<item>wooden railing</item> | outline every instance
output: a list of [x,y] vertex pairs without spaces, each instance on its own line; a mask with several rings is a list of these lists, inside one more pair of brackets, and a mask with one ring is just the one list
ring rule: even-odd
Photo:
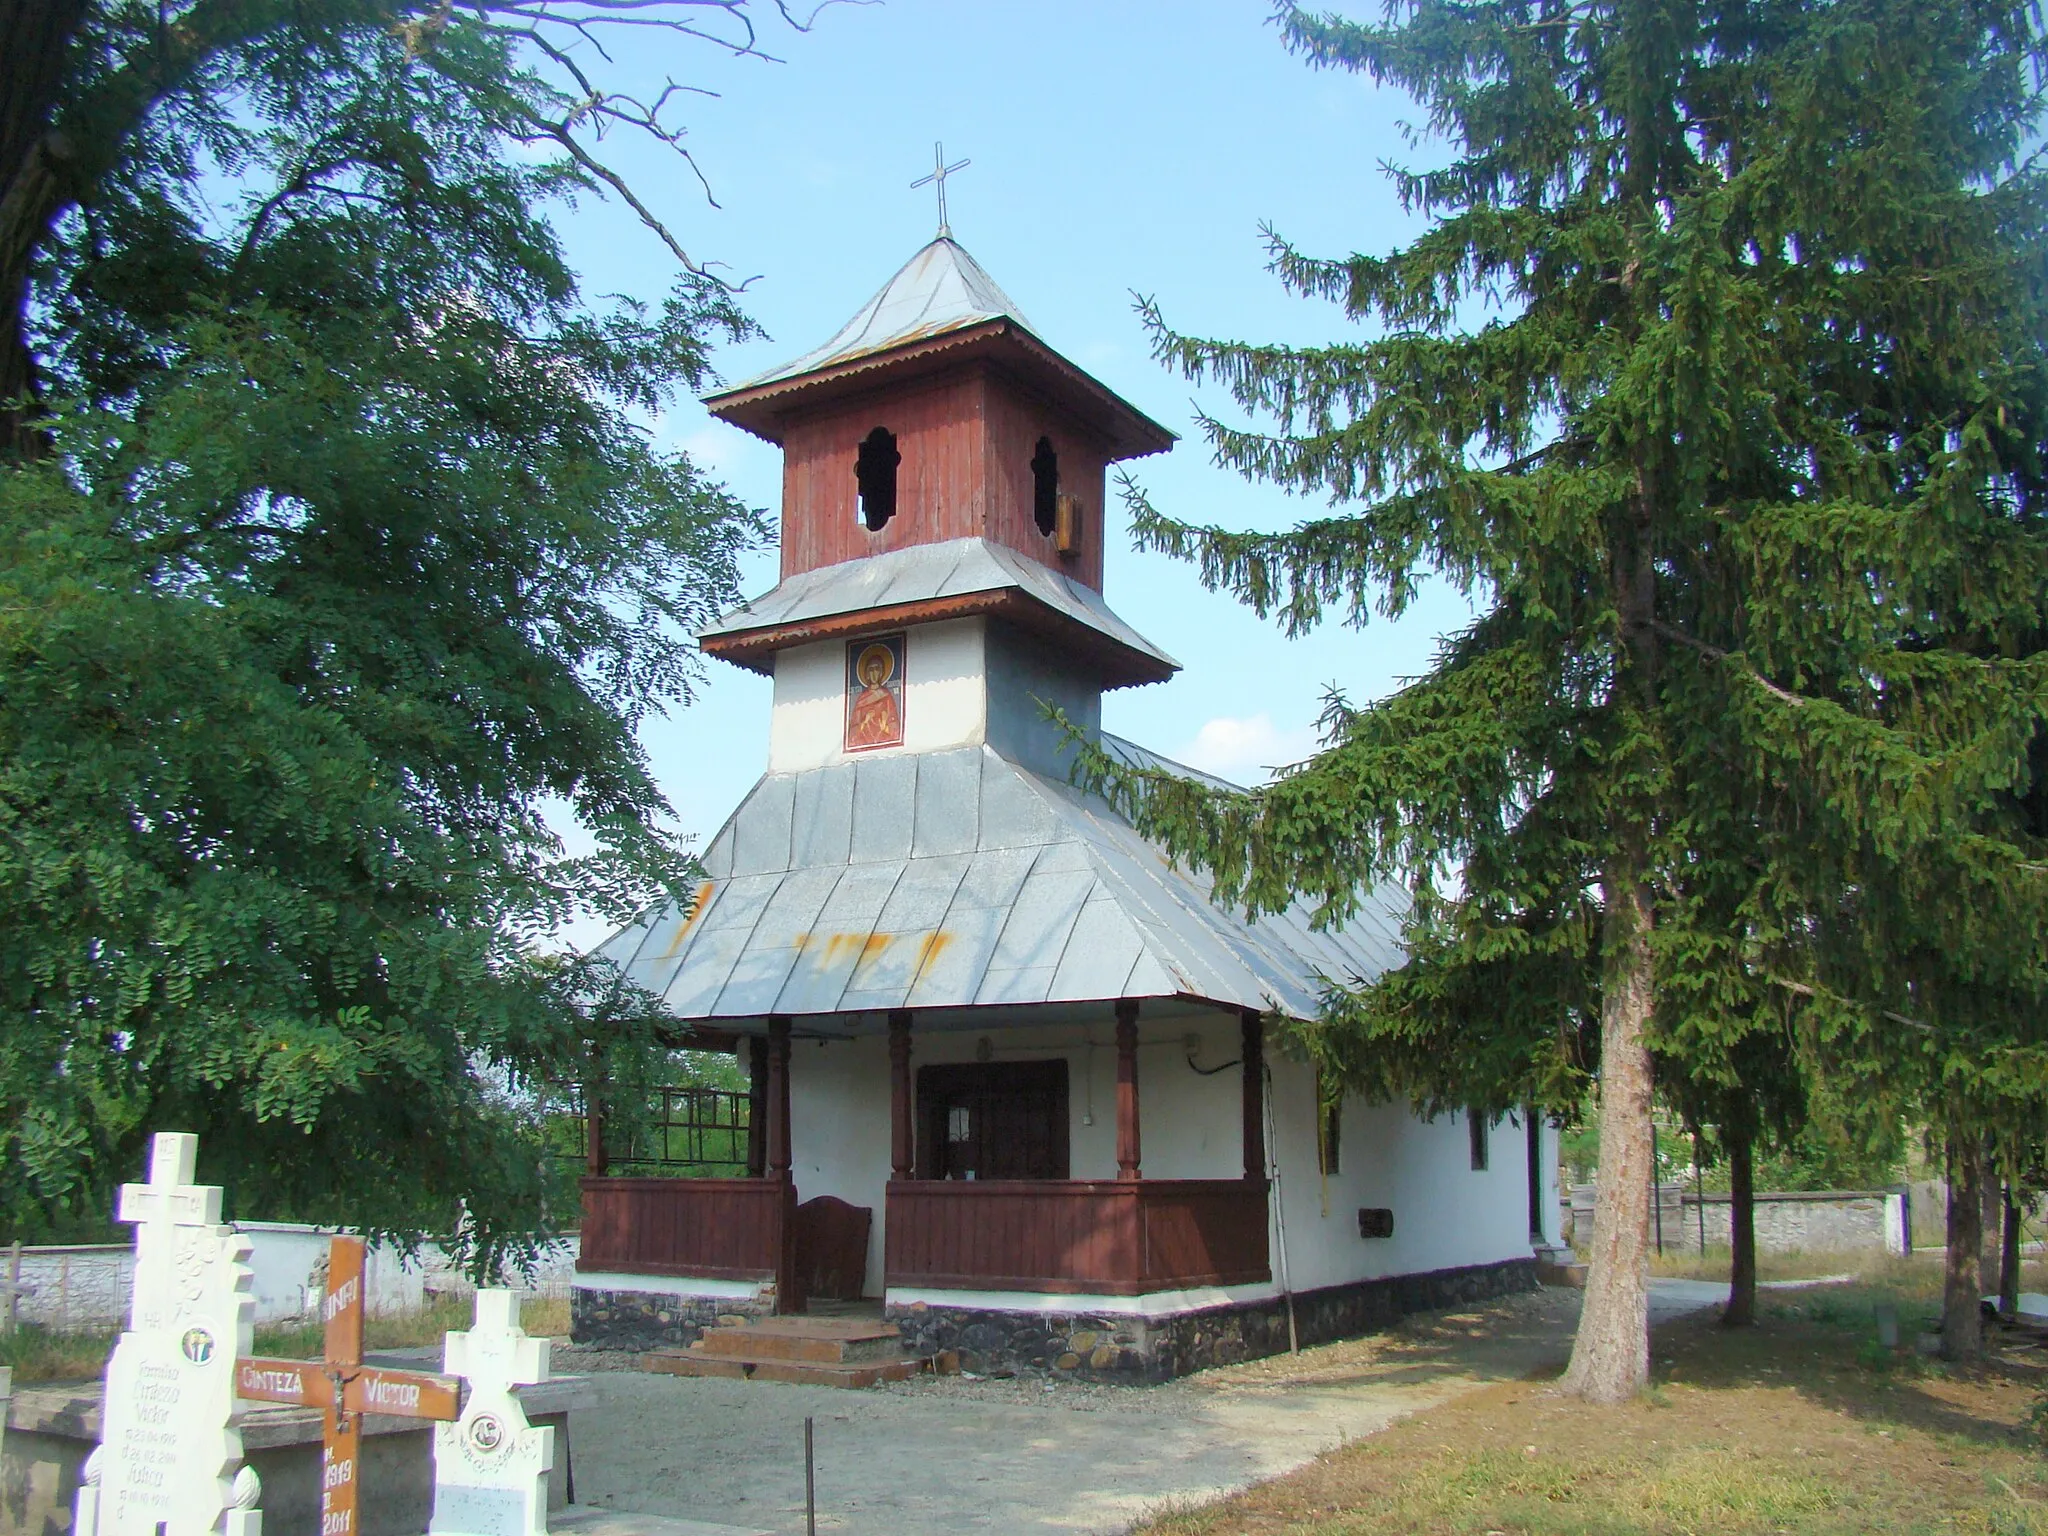
[[793,1194],[788,1181],[774,1178],[715,1179],[598,1177],[581,1181],[583,1213],[578,1271],[770,1281],[777,1279],[785,1249],[784,1233]]
[[1138,1180],[1090,1181],[898,1181],[888,1184],[885,1235],[887,1282],[892,1286],[1127,1295],[1200,1286],[1256,1283],[1270,1279],[1266,1185],[1260,1180]]

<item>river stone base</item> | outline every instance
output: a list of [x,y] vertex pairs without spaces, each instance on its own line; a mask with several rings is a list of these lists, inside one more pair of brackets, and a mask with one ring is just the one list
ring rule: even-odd
[[743,1324],[774,1313],[774,1288],[766,1286],[757,1298],[705,1297],[644,1292],[589,1289],[577,1286],[571,1292],[571,1336],[574,1343],[610,1350],[641,1352],[663,1348],[683,1348],[696,1341],[707,1328]]
[[[1000,1311],[916,1304],[888,1306],[886,1316],[900,1328],[907,1351],[921,1355],[957,1350],[963,1369],[982,1374],[1038,1373],[1124,1383],[1154,1383],[1203,1369],[1285,1352],[1289,1343],[1286,1300],[1273,1298],[1150,1318],[1122,1314]],[[1406,1314],[1477,1302],[1537,1288],[1534,1259],[1516,1259],[1494,1264],[1371,1280],[1295,1294],[1294,1309],[1299,1342],[1306,1346],[1386,1329]]]

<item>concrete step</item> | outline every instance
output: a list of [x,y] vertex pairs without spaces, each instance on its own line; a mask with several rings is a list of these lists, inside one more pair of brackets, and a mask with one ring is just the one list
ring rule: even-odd
[[702,1351],[694,1347],[687,1350],[658,1350],[641,1355],[642,1370],[692,1377],[716,1377],[864,1389],[885,1382],[902,1381],[933,1367],[929,1359],[897,1353],[889,1358],[833,1363]]
[[879,1320],[791,1316],[707,1329],[692,1350],[703,1355],[835,1365],[892,1360],[901,1354],[899,1328]]

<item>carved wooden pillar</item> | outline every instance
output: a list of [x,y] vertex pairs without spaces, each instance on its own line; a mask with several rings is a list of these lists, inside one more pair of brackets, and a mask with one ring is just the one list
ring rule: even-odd
[[749,1074],[749,1123],[747,1172],[749,1177],[764,1177],[767,1169],[768,1081],[769,1046],[765,1036],[750,1036],[747,1041]]
[[609,1155],[605,1139],[604,1094],[604,1077],[597,1050],[593,1044],[589,1053],[589,1063],[583,1090],[584,1130],[586,1146],[586,1176],[603,1177],[608,1173]]
[[1264,1180],[1266,1176],[1264,1121],[1263,1027],[1261,1013],[1248,1009],[1241,1014],[1242,1110],[1242,1144],[1244,1177],[1248,1180]]
[[1117,1088],[1116,1093],[1118,1179],[1133,1180],[1140,1178],[1141,1156],[1137,1064],[1138,1002],[1124,998],[1116,1003]]
[[897,1010],[889,1014],[889,1049],[891,1090],[892,1178],[899,1181],[912,1178],[915,1154],[910,1018],[908,1010]]
[[792,1168],[789,1071],[791,1042],[791,1021],[785,1016],[771,1016],[769,1023],[767,1075],[767,1171],[770,1176],[787,1177]]
[[791,1021],[785,1016],[770,1016],[767,1057],[767,1177],[780,1183],[776,1281],[776,1311],[781,1314],[801,1313],[806,1309],[797,1246],[796,1192],[792,1171],[790,1094]]

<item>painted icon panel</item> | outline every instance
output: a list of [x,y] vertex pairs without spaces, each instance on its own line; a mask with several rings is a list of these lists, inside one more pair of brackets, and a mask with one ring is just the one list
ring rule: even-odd
[[856,752],[903,745],[904,737],[904,681],[905,635],[897,634],[866,637],[848,642],[844,750]]

